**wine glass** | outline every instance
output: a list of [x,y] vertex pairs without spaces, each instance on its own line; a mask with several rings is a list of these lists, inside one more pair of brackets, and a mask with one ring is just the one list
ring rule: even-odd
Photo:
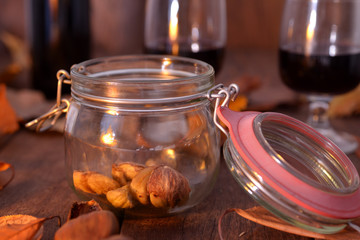
[[281,28],[279,52],[279,68],[282,81],[290,88],[306,95],[310,103],[310,113],[308,119],[308,124],[333,141],[344,153],[352,153],[357,147],[357,143],[354,137],[348,133],[336,131],[332,128],[327,115],[329,103],[334,95],[345,93],[355,88],[360,83],[360,0],[286,0],[283,13]]
[[226,0],[147,0],[145,10],[145,25],[144,42],[145,52],[149,54],[165,54],[176,55],[198,59],[206,62],[213,66],[216,73],[220,70],[224,56],[226,40]]

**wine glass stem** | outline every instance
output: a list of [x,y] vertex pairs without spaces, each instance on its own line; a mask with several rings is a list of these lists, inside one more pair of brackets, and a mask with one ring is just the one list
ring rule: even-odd
[[356,139],[350,134],[343,132],[338,132],[331,126],[328,115],[329,104],[332,97],[308,96],[308,100],[310,101],[309,108],[309,116],[306,122],[312,127],[318,131],[337,145],[343,152],[348,153],[353,153],[358,146]]
[[310,113],[307,121],[309,125],[316,129],[325,129],[330,128],[330,124],[328,114],[329,104],[329,100],[312,100],[310,99],[309,109]]

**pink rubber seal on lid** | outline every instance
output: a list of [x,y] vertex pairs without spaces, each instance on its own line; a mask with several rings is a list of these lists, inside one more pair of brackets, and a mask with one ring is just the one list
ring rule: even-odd
[[[304,181],[290,172],[277,162],[261,144],[254,131],[254,119],[261,113],[255,112],[234,112],[226,107],[219,107],[217,114],[221,121],[225,123],[229,130],[231,139],[239,155],[253,171],[260,175],[263,181],[277,192],[287,199],[307,210],[326,217],[341,219],[350,219],[360,217],[360,190],[358,185],[354,191],[347,193],[340,190],[326,191],[320,189],[306,181]],[[357,172],[354,166],[348,157],[336,146],[332,142],[325,143],[335,151],[331,152],[338,161],[345,169],[352,170],[351,172]],[[305,124],[288,116],[278,113],[270,113],[272,116],[285,119],[294,124],[289,126],[294,130],[299,131],[309,130],[305,133],[311,134],[310,130],[318,134],[315,130],[311,129]],[[314,134],[315,141],[320,137]],[[355,175],[354,178],[358,179],[359,175]],[[321,136],[321,140],[327,140]]]

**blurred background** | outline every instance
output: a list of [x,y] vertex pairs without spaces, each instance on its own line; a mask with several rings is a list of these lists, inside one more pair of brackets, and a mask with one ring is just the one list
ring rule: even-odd
[[[56,97],[57,80],[55,75],[57,70],[62,69],[69,70],[72,64],[80,63],[85,60],[103,56],[107,56],[144,53],[144,34],[145,0],[25,0],[0,0],[0,82],[8,86],[7,97],[20,119],[29,119],[48,110],[48,106],[41,107],[44,97],[51,100]],[[221,71],[216,76],[217,82],[228,83],[235,82],[244,90],[246,97],[246,103],[241,105],[251,110],[269,111],[280,105],[297,106],[302,100],[297,93],[289,89],[281,82],[278,69],[277,58],[281,18],[285,0],[226,0],[227,14],[227,35],[225,57]],[[336,106],[331,108],[333,116],[347,116],[360,112],[359,88],[348,98],[341,98]],[[12,90],[37,89],[42,91],[37,94]]]
[[[145,0],[135,0],[131,1],[123,0],[89,0],[90,4],[90,16],[92,41],[91,45],[93,57],[101,55],[112,55],[121,54],[140,53],[142,49],[144,20],[143,18],[144,14]],[[254,47],[276,49],[278,44],[279,27],[284,0],[274,0],[270,1],[264,0],[227,0],[228,39],[227,43],[229,47]],[[0,32],[6,31],[26,40],[27,32],[27,21],[28,14],[26,11],[27,0],[0,0]]]
[[[88,0],[79,2],[83,5],[78,7],[81,11],[89,14],[89,27],[90,41],[83,44],[90,44],[88,56],[84,55],[84,59],[75,59],[74,63],[94,57],[124,54],[134,54],[143,52],[143,41],[145,0],[135,0],[131,1],[125,0]],[[284,0],[274,0],[270,1],[266,0],[227,0],[227,49],[236,48],[253,48],[277,51],[280,21]],[[44,13],[34,12],[31,7],[42,4],[47,1],[25,0],[0,0],[0,34],[10,34],[24,42],[28,48],[31,41],[31,30],[35,27],[30,25],[34,17]],[[0,44],[0,70],[11,60],[10,52],[5,49],[3,40]],[[17,79],[13,79],[11,84],[15,86],[24,87],[32,87],[31,79],[20,75]],[[49,0],[50,4],[54,4],[57,0]],[[66,69],[69,66],[58,66]],[[64,1],[70,4],[71,1]],[[88,2],[89,6],[83,3]],[[36,27],[41,28],[38,24]]]

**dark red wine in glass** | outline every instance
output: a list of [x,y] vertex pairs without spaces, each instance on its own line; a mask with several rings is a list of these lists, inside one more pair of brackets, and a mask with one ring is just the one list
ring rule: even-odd
[[[225,53],[225,47],[221,47],[211,46],[204,44],[205,45],[200,44],[200,49],[193,50],[189,47],[184,46],[179,48],[179,51],[175,55],[192,58],[200,60],[212,65],[216,73],[220,72],[224,57]],[[159,54],[174,55],[171,48],[170,44],[166,45],[165,44],[154,47],[145,47],[145,53],[150,54]]]
[[360,33],[360,6],[358,0],[348,0],[344,1],[332,0],[285,0],[281,25],[279,51],[279,71],[284,84],[293,90],[306,95],[309,102],[309,115],[307,123],[335,143],[344,153],[351,153],[355,151],[358,145],[356,139],[351,134],[333,129],[327,115],[330,102],[333,96],[349,92],[358,86],[360,81]]
[[279,49],[279,64],[280,72],[283,82],[290,88],[296,91],[306,93],[318,93],[334,95],[335,94],[342,94],[348,92],[356,87],[360,82],[360,50],[356,53],[352,53],[332,56],[326,55],[313,55],[307,56],[303,54],[296,53],[286,50]]
[[225,52],[226,34],[226,0],[171,0],[167,1],[157,0],[147,0],[145,11],[144,47],[147,54],[160,54],[173,55],[192,58],[204,61],[212,65],[216,73],[220,71],[224,57]]

